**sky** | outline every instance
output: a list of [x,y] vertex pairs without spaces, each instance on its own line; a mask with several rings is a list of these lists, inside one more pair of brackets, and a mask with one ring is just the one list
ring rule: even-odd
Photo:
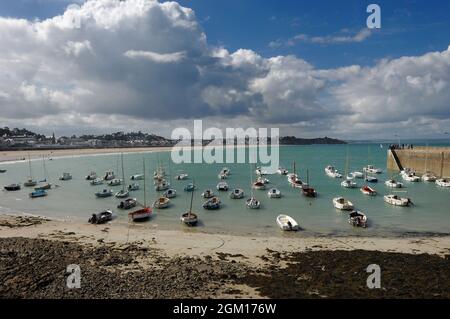
[[[194,119],[203,119],[205,127],[278,127],[282,135],[305,137],[329,136],[344,139],[415,138],[443,138],[450,125],[450,2],[437,0],[360,1],[229,0],[225,1],[183,0],[176,2],[159,2],[151,0],[78,0],[4,0],[0,5],[0,126],[25,127],[48,135],[55,131],[56,135],[139,130],[169,136],[175,127],[192,128]],[[381,7],[381,29],[368,29],[366,6],[375,2]]]

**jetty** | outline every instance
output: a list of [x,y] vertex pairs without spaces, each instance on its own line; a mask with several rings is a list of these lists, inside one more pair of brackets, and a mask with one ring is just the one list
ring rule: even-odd
[[414,170],[419,174],[423,174],[426,172],[432,172],[439,177],[450,177],[450,147],[430,147],[420,146],[409,149],[396,149],[392,148],[387,151],[387,166],[388,170],[399,171],[403,170],[405,168],[409,168]]

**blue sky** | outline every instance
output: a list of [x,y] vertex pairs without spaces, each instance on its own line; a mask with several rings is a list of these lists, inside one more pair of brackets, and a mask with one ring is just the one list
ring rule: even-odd
[[[348,0],[342,1],[320,0],[313,1],[291,0],[268,1],[252,0],[223,0],[219,1],[195,0],[179,0],[179,4],[194,9],[198,19],[205,31],[210,45],[221,45],[232,51],[242,48],[252,49],[265,57],[292,54],[301,57],[319,68],[330,68],[354,64],[370,65],[383,58],[395,58],[407,55],[420,55],[430,51],[439,51],[447,48],[450,40],[450,1],[436,0],[416,0],[376,1]],[[270,48],[269,43],[276,41],[282,43],[299,34],[314,36],[352,35],[364,28],[367,17],[366,8],[369,3],[378,3],[382,10],[382,29],[377,31],[369,38],[361,42],[338,44],[319,44],[300,42],[290,46],[284,45]],[[71,3],[80,3],[84,1],[58,0],[5,0],[0,2],[0,15],[31,19],[35,18],[44,19],[63,13],[66,7]]]
[[[58,134],[109,132],[113,130],[142,130],[169,136],[175,126],[189,127],[194,119],[204,119],[204,127],[278,127],[282,135],[295,135],[305,137],[330,136],[347,139],[391,138],[395,135],[414,138],[442,137],[450,125],[450,1],[434,0],[363,1],[359,0],[332,1],[258,0],[183,0],[159,3],[151,0],[107,0],[75,1],[81,6],[70,6],[72,0],[2,0],[0,7],[0,123],[11,127],[22,126],[44,133],[54,131]],[[381,30],[369,30],[366,25],[367,16],[366,7],[373,1],[381,6]]]

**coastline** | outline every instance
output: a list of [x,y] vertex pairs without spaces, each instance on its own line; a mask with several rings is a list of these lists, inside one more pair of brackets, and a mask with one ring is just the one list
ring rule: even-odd
[[[0,280],[5,283],[0,290],[0,295],[7,297],[39,298],[43,297],[118,298],[280,298],[324,298],[361,297],[365,298],[408,297],[450,298],[449,277],[450,236],[439,237],[387,238],[344,237],[290,237],[286,238],[204,234],[188,227],[185,231],[148,229],[137,224],[127,225],[110,223],[102,225],[53,220],[31,216],[1,215],[0,220],[0,241],[4,258],[0,259]],[[395,289],[379,291],[365,289],[366,267],[371,263],[381,263],[381,267],[389,269],[387,276],[394,274],[403,278],[391,277]],[[62,288],[64,278],[63,271],[68,264],[79,264],[90,281],[85,290],[76,291]],[[423,272],[419,280],[410,276]],[[106,280],[112,280],[116,286],[107,285]],[[356,282],[347,280],[356,276],[360,279]],[[31,276],[39,272],[40,280]],[[9,263],[14,271],[7,271]],[[294,281],[286,286],[286,280]],[[354,276],[347,270],[355,271]]]

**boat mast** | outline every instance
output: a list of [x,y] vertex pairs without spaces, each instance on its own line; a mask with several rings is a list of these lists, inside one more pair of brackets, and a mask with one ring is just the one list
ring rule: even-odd
[[[251,163],[249,163],[250,171],[251,187],[251,195],[252,199],[254,197],[253,190],[253,183],[252,174],[252,170]],[[255,166],[256,168],[256,165]]]
[[426,152],[425,165],[425,169],[424,174],[428,173],[427,172],[427,165],[428,157],[429,147],[427,142],[426,147]]
[[29,162],[28,160],[29,164],[29,171],[30,179],[32,179],[32,174],[31,159],[29,152],[28,154]]
[[147,207],[146,192],[146,181],[145,164],[145,158],[143,158],[143,165],[144,181],[144,207]]
[[306,177],[307,181],[306,182],[308,186],[309,184],[309,171],[310,170],[306,169]]
[[122,190],[124,193],[125,189],[124,185],[125,183],[124,169],[123,158],[123,153],[121,153],[121,164],[122,168],[121,166],[122,170]]
[[192,215],[191,214],[192,210],[193,198],[195,190],[195,181],[193,178],[192,186],[193,184],[193,189],[191,193],[190,208],[189,207],[188,218]]

